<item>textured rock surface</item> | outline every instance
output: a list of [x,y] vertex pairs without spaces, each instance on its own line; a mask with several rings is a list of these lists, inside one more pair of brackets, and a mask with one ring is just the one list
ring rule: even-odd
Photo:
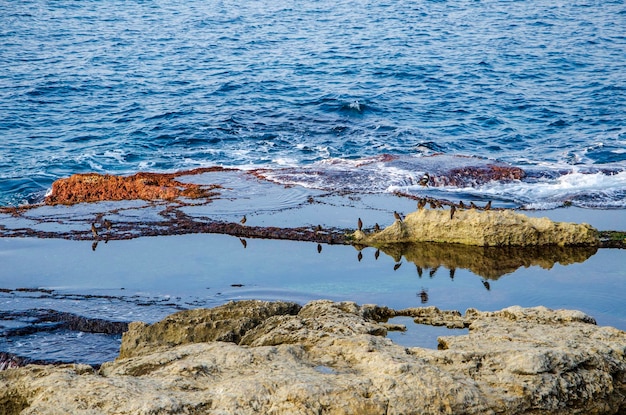
[[378,246],[391,243],[408,242],[433,242],[456,243],[469,245],[488,246],[583,245],[599,245],[598,232],[591,225],[560,222],[554,222],[547,218],[534,218],[508,210],[500,210],[480,211],[475,209],[457,210],[451,219],[450,210],[422,209],[407,215],[403,222],[397,221],[380,232],[369,234],[357,231],[354,236],[359,243]]
[[222,168],[204,168],[174,173],[152,173],[142,172],[129,176],[102,175],[97,173],[75,174],[67,178],[59,179],[53,183],[51,192],[45,199],[45,203],[49,205],[63,204],[68,205],[80,203],[103,201],[141,200],[174,200],[182,197],[192,199],[217,197],[215,190],[220,187],[215,185],[203,186],[195,184],[180,182],[174,179],[181,176],[198,174],[221,169]]
[[[59,413],[88,414],[110,413],[123,414],[233,414],[384,414],[532,414],[617,413],[626,409],[626,333],[609,327],[597,327],[589,316],[577,311],[552,311],[542,307],[527,309],[512,307],[496,312],[469,310],[463,315],[434,308],[397,310],[367,305],[318,301],[307,304],[294,314],[293,304],[244,301],[216,309],[177,313],[176,318],[150,326],[134,324],[125,338],[125,355],[133,356],[106,363],[98,373],[85,366],[30,366],[0,372],[0,413],[46,414]],[[469,326],[470,335],[439,338],[440,350],[402,347],[385,338],[385,319],[396,315],[414,316],[423,322]],[[238,333],[229,341],[196,342],[199,336],[180,336],[186,330],[194,331],[194,325],[215,321],[214,335],[208,327],[200,337],[220,339],[227,333]],[[238,317],[251,323],[242,325],[232,324]],[[138,344],[127,339],[142,339]]]

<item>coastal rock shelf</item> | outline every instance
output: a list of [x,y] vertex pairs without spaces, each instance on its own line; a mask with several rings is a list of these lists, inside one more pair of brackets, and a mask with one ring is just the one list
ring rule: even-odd
[[[479,414],[492,413],[525,414],[617,413],[626,410],[626,333],[610,327],[598,327],[591,317],[579,311],[513,307],[494,312],[481,312],[470,308],[465,314],[429,307],[398,310],[378,306],[320,300],[302,306],[287,302],[242,301],[207,310],[182,311],[154,324],[133,323],[125,334],[119,359],[103,364],[99,372],[86,365],[43,366],[33,365],[0,372],[0,405],[6,414],[76,413],[159,414],[189,413],[392,414]],[[439,337],[439,350],[400,346],[385,337],[388,329],[402,328],[385,323],[390,317],[411,316],[417,323],[469,328],[469,335]]]
[[480,211],[476,209],[457,210],[453,213],[449,210],[420,209],[409,214],[402,220],[396,220],[393,224],[381,231],[369,234],[359,231],[355,232],[354,237],[357,242],[367,245],[380,246],[391,243],[420,242],[428,242],[451,243],[482,246],[522,246],[555,245],[561,246],[574,245],[599,245],[598,232],[591,225],[560,222],[554,222],[547,218],[534,218],[509,210],[500,210]]

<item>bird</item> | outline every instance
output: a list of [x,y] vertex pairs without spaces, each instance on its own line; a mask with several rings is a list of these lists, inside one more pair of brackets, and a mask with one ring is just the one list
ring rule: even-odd
[[247,222],[247,218],[245,214],[242,219],[240,221],[241,225],[243,225]]
[[423,198],[419,200],[417,206],[418,210],[422,210],[426,205],[427,202],[425,198],[424,200]]
[[402,262],[398,262],[400,263],[396,263],[394,266],[394,271],[396,271],[402,264]]
[[456,208],[453,204],[450,209],[450,218],[452,221],[455,212],[456,210]]
[[428,295],[427,290],[422,288],[422,289],[418,294],[418,295],[420,298],[422,304],[424,304],[428,302]]
[[321,232],[322,230],[322,226],[318,224],[315,230],[315,232]]
[[459,207],[460,209],[464,209],[465,207],[465,205],[462,200],[459,202]]
[[491,208],[492,201],[490,201],[492,200],[488,201],[484,208],[484,210],[490,210]]
[[377,249],[374,255],[376,261],[378,259],[380,254],[380,250],[378,249]]
[[396,220],[402,222],[402,218],[400,214],[396,211],[394,211],[394,216]]
[[470,202],[470,207],[471,209],[475,209],[478,207],[473,203],[475,202]]
[[418,185],[424,186],[424,187],[428,185],[430,178],[429,174],[427,173],[425,173],[421,178],[418,183],[420,184]]
[[110,220],[106,219],[105,219],[103,223],[107,230],[111,230],[112,226],[112,224]]
[[432,209],[436,209],[437,207],[437,203],[436,205],[435,201],[430,201],[430,208]]
[[435,266],[433,269],[432,267],[429,273],[429,277],[432,278],[434,277],[439,267],[440,266]]
[[377,233],[378,232],[380,231],[380,227],[378,223],[375,223],[374,229]]
[[357,256],[359,263],[362,260],[363,256],[362,252],[360,251],[359,251]]
[[360,231],[362,230],[363,223],[361,219],[362,218],[358,218],[358,222],[357,223],[359,232]]
[[93,224],[92,222],[91,226],[91,230],[93,237],[97,239],[98,237],[98,233],[97,229],[94,222]]
[[317,252],[320,253],[322,252],[322,245],[318,243],[317,246]]
[[244,249],[247,248],[247,241],[245,239],[241,238],[240,237],[240,241],[244,248]]

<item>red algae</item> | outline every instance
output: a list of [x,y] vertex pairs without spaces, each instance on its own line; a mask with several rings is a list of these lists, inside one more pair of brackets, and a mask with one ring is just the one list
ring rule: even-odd
[[159,200],[172,201],[182,198],[197,199],[204,198],[209,199],[217,195],[216,189],[222,187],[216,184],[210,185],[201,185],[190,183],[184,183],[174,180],[178,177],[226,170],[220,167],[212,167],[169,173],[158,173],[140,172],[130,176],[119,176],[107,174],[90,173],[82,174],[75,174],[67,178],[58,179],[53,183],[51,194],[46,197],[44,201],[45,205],[71,205],[79,203],[86,203],[103,201],[142,200]]

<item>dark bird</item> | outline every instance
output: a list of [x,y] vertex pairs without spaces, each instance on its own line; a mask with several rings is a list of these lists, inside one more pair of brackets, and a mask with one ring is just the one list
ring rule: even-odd
[[492,201],[490,201],[492,200],[488,201],[484,208],[484,210],[490,210],[491,208]]
[[423,304],[427,303],[429,298],[428,295],[427,290],[423,289],[417,294],[420,298],[421,303]]
[[98,245],[98,241],[96,241],[92,243],[92,251],[96,251],[97,245]]
[[429,182],[430,178],[429,174],[427,173],[425,173],[421,178],[418,183],[422,186],[427,186]]
[[317,225],[316,230],[315,228],[315,232],[320,232],[322,231],[322,227],[321,225]]
[[455,211],[456,213],[456,208],[453,204],[450,209],[450,218],[452,221]]
[[378,232],[380,231],[380,227],[378,223],[375,223],[374,229],[377,233]]
[[419,200],[417,206],[418,210],[422,210],[426,205],[427,202],[425,198],[424,200],[423,198]]
[[378,259],[380,254],[380,250],[378,249],[377,249],[374,255],[376,261]]
[[244,249],[247,248],[247,241],[245,239],[241,238],[240,237],[240,241],[244,248]]
[[361,231],[363,226],[363,222],[362,222],[361,218],[358,218],[358,222],[357,223],[359,232],[360,231]]
[[96,228],[95,223],[92,223],[91,226],[91,230],[93,237],[97,239],[98,237],[98,232]]
[[464,209],[465,207],[465,205],[462,200],[459,202],[459,207],[460,209]]
[[322,252],[322,245],[318,243],[317,246],[317,252],[320,253]]
[[489,291],[490,289],[490,285],[488,281],[484,280],[482,282],[485,288]]
[[362,252],[360,251],[359,251],[357,256],[359,263],[362,260],[363,256]]
[[470,208],[473,209],[477,209],[477,206],[473,203],[475,202],[470,202]]
[[433,268],[432,267],[429,273],[429,277],[432,278],[434,277],[439,267],[440,266],[437,266]]
[[423,270],[421,266],[417,265],[417,267],[416,265],[417,271],[419,278],[422,278],[423,274]]
[[397,262],[394,266],[394,271],[396,271],[402,264],[400,261],[398,264]]
[[112,226],[112,224],[110,220],[106,219],[105,219],[103,223],[107,230],[111,230]]
[[402,222],[402,218],[400,214],[396,211],[394,211],[394,216],[396,220]]
[[455,275],[456,268],[452,267],[454,268],[450,268],[449,273],[450,279],[453,280]]
[[437,207],[437,203],[436,205],[435,201],[430,201],[430,208],[432,209],[436,209]]
[[241,225],[243,225],[247,222],[247,218],[245,214],[242,219],[240,221]]

